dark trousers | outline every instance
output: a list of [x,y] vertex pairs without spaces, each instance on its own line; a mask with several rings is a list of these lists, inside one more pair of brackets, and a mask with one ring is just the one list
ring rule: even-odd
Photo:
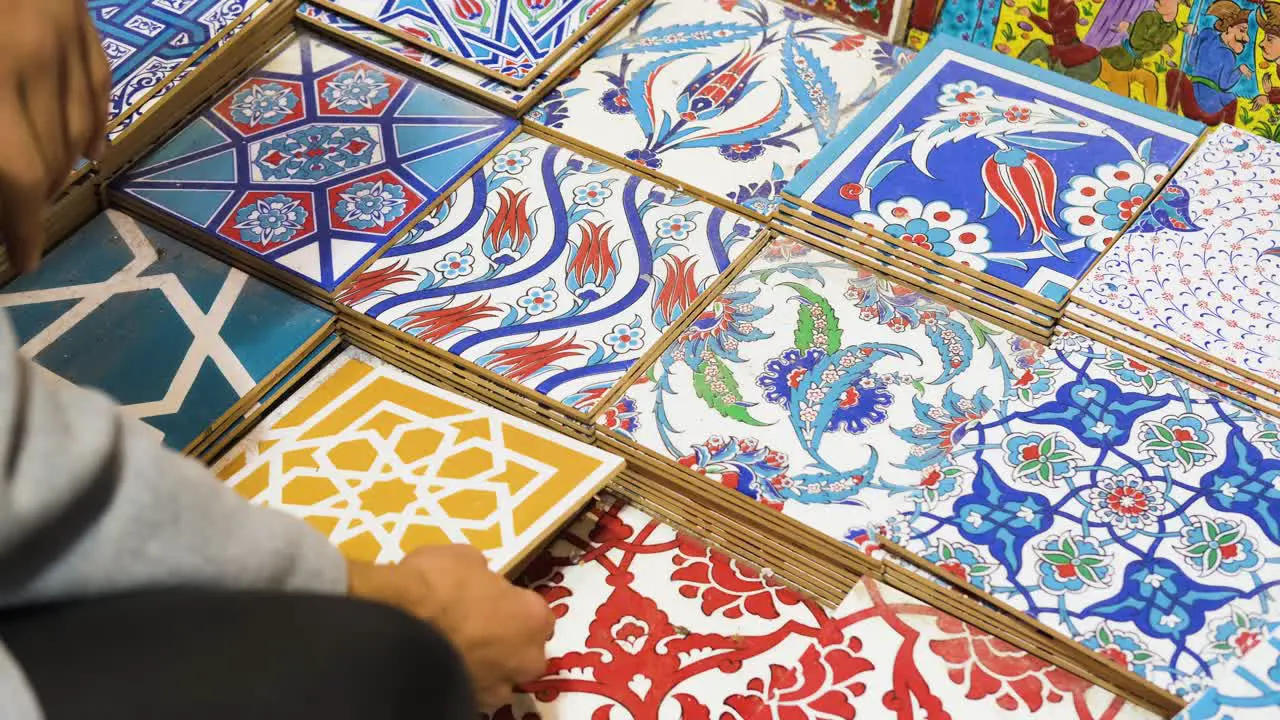
[[393,609],[347,599],[308,596],[190,591],[157,593],[47,606],[0,613],[0,637],[25,671],[49,720],[344,720],[351,719],[476,720],[467,676],[451,646],[433,628]]

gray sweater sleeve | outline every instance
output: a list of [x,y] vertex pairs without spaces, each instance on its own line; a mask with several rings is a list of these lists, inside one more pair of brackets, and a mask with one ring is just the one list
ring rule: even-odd
[[[340,593],[346,589],[346,565],[335,549],[305,524],[276,511],[251,506],[217,481],[204,466],[163,448],[137,421],[123,418],[109,400],[99,393],[45,383],[30,363],[17,355],[14,333],[6,317],[0,314],[0,610],[29,603],[78,598],[132,589],[189,586]],[[39,717],[26,683],[0,641],[0,718],[18,720]]]

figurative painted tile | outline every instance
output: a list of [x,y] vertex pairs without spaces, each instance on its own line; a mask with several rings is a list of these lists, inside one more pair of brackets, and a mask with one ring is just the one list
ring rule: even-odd
[[622,466],[621,459],[427,384],[358,351],[349,349],[331,362],[256,428],[214,468],[218,475],[246,499],[298,516],[322,532],[351,559],[393,563],[415,548],[431,544],[468,543],[482,550],[495,570],[511,567],[587,502]]
[[730,3],[702,0],[656,3],[533,110],[527,119],[707,192],[766,216],[776,205],[782,187],[912,54],[772,0],[746,0]]
[[777,240],[678,338],[642,380],[600,418],[603,425],[653,451],[835,537],[860,546],[867,527],[887,519],[908,497],[935,498],[949,493],[957,480],[944,472],[946,454],[967,425],[982,418],[1002,396],[1037,379],[1026,375],[1025,363],[1043,349],[1037,344],[996,330],[913,291],[793,241]]
[[932,42],[909,69],[895,79],[787,189],[792,195],[899,239],[899,244],[969,266],[1060,305],[1077,281],[1159,185],[1197,137],[1199,125],[1134,103],[1125,103],[1086,86],[1068,84],[1046,71],[1014,62],[993,53],[939,38]]
[[194,55],[207,49],[212,37],[242,17],[255,4],[254,0],[89,0],[88,5],[112,71],[112,86],[109,114],[113,119],[167,79],[172,72]]
[[14,279],[0,293],[0,304],[14,325],[23,353],[59,380],[102,390],[118,401],[129,415],[147,422],[175,449],[184,449],[307,342],[330,318],[329,313],[248,276],[118,212],[108,211],[95,218],[51,252],[37,271]]
[[1191,24],[1197,31],[1182,37],[1183,63],[1179,69],[1170,72],[1170,87],[1178,87],[1173,104],[1185,115],[1209,124],[1235,124],[1274,140],[1280,140],[1280,84],[1274,71],[1280,58],[1280,3],[1272,1],[1232,0],[1192,0]]
[[1257,637],[1251,642],[1255,645],[1232,665],[1215,674],[1213,683],[1180,714],[1173,720],[1272,720],[1280,711],[1280,624],[1273,624],[1271,632]]
[[1068,335],[1029,369],[1037,383],[998,404],[994,413],[971,428],[942,463],[941,472],[956,482],[935,499],[915,498],[884,533],[950,572],[1107,655],[1131,671],[1175,692],[1184,692],[1214,659],[1238,653],[1251,642],[1280,592],[1280,427],[1275,421],[1223,401],[1158,370],[1075,335]]
[[615,504],[601,509],[598,519],[583,518],[532,564],[520,582],[544,595],[557,617],[546,677],[524,686],[515,704],[492,715],[492,720],[533,720],[537,718],[715,718],[719,720],[810,719],[964,717],[1003,718],[1034,711],[1036,718],[1083,720],[1150,718],[1112,695],[900,593],[865,579],[836,613],[828,613],[814,601],[780,585],[764,574],[661,524],[631,507]]
[[1072,295],[1169,342],[1203,352],[1225,364],[1259,374],[1280,386],[1280,257],[1280,145],[1232,128],[1217,129],[1186,163],[1160,197],[1088,275]]
[[525,134],[506,146],[430,216],[343,289],[338,300],[376,320],[582,411],[590,412],[599,398],[696,299],[761,230],[757,223]]
[[356,14],[412,35],[426,45],[481,69],[503,76],[512,84],[523,85],[537,72],[544,71],[548,59],[561,50],[581,32],[597,24],[618,4],[617,0],[440,0],[332,0],[333,4]]
[[822,15],[846,22],[859,28],[875,33],[884,38],[893,40],[898,38],[905,24],[912,4],[903,0],[797,0],[793,3],[815,14]]
[[116,188],[162,210],[236,248],[250,253],[327,291],[389,241],[515,128],[512,120],[388,70],[323,41],[301,34],[121,179]]

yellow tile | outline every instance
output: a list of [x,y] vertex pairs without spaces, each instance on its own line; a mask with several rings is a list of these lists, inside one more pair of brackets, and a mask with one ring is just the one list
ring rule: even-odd
[[438,501],[441,507],[451,518],[477,521],[489,518],[497,514],[498,508],[498,498],[493,490],[464,489],[452,493],[447,497]]

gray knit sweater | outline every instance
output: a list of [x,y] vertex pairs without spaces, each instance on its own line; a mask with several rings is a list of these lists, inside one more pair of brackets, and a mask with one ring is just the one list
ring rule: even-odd
[[[107,398],[95,392],[53,386],[40,380],[32,366],[17,355],[15,337],[6,317],[0,314],[0,610],[30,603],[86,597],[130,589],[193,586],[344,593],[347,573],[340,555],[306,525],[282,513],[250,506],[221,484],[204,467],[161,447],[150,433],[135,421],[122,418]],[[38,720],[42,715],[28,683],[0,639],[0,719]]]

